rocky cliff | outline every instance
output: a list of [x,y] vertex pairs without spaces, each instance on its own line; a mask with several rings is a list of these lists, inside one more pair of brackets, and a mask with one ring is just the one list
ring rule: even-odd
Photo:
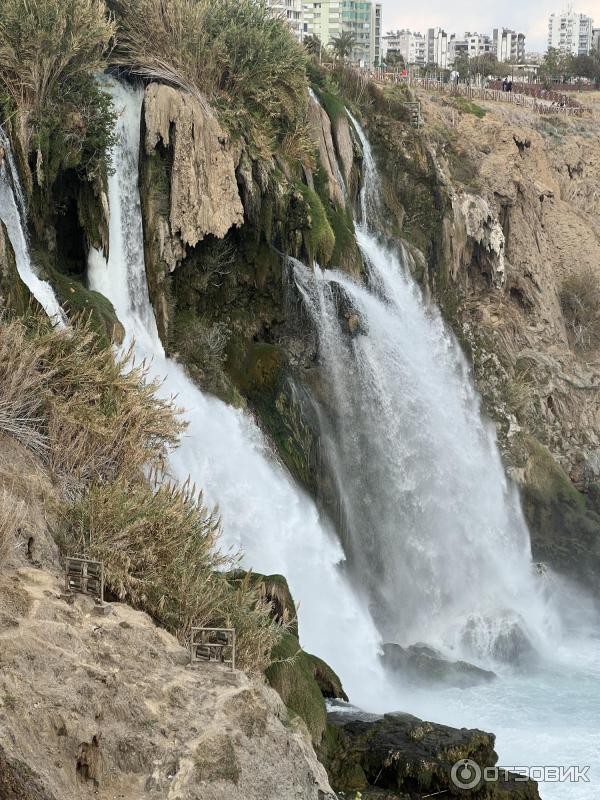
[[386,178],[386,199],[395,234],[407,239],[415,254],[415,274],[438,302],[473,364],[474,375],[488,414],[495,420],[508,472],[521,485],[525,510],[532,532],[535,557],[594,586],[600,569],[600,523],[597,494],[600,433],[599,398],[600,385],[598,323],[600,316],[597,286],[600,254],[598,182],[600,151],[597,111],[580,118],[540,117],[528,109],[491,103],[474,109],[443,96],[418,91],[425,123],[419,131],[385,114],[371,113],[369,120]]
[[59,496],[45,466],[14,440],[3,436],[0,442],[0,525],[3,543],[10,526],[17,532],[0,559],[0,794],[3,800],[62,800],[95,797],[111,800],[120,796],[133,800],[147,796],[185,800],[255,800],[297,798],[320,800],[333,796],[324,769],[316,759],[307,728],[299,717],[292,719],[276,692],[261,679],[216,664],[189,665],[189,652],[147,616],[122,603],[110,603],[108,614],[98,614],[92,597],[65,595],[54,535],[59,527]]

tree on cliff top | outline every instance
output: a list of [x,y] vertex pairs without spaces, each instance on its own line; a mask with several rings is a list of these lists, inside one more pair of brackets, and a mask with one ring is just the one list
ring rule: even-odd
[[337,36],[332,38],[331,45],[334,55],[336,59],[343,62],[352,55],[352,52],[356,46],[357,42],[353,34],[348,32],[343,32]]

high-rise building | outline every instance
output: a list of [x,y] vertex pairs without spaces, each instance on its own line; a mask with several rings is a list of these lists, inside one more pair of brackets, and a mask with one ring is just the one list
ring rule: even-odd
[[380,66],[382,62],[382,3],[371,3],[371,17],[370,40],[370,57],[369,66]]
[[442,69],[447,69],[449,64],[448,57],[448,37],[446,32],[438,27],[433,28],[429,28],[427,32],[427,53],[426,60],[428,64],[434,64],[438,66]]
[[556,49],[566,53],[570,53],[575,56],[580,55],[589,55],[592,48],[592,41],[593,21],[589,16],[574,12],[570,9],[559,14],[554,13],[550,15],[548,26],[548,47]]
[[401,55],[406,64],[425,65],[427,56],[427,40],[423,34],[406,30],[400,30],[395,32],[391,31],[383,36],[385,54],[396,54]]
[[285,20],[298,40],[302,42],[304,29],[303,8],[303,0],[267,0],[267,5],[272,11],[273,15]]
[[502,62],[523,63],[525,59],[525,35],[506,28],[499,28],[493,30],[493,45],[495,54],[498,60]]
[[597,51],[595,52],[600,52],[600,28],[593,28],[592,33],[592,50]]
[[312,0],[304,3],[304,35],[316,35],[326,47],[333,39],[343,33],[351,33],[357,43],[351,55],[351,62],[364,67],[373,67],[381,61],[382,6],[378,3],[356,0]]

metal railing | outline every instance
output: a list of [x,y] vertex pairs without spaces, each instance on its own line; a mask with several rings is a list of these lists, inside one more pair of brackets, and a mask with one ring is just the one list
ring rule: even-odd
[[101,603],[104,603],[104,567],[103,562],[95,561],[78,556],[67,557],[65,561],[65,591],[73,593],[82,593],[93,597]]
[[190,663],[199,662],[216,662],[230,665],[231,669],[235,671],[236,649],[236,630],[229,628],[210,628],[196,627],[191,629],[190,644]]
[[477,86],[464,83],[444,82],[432,79],[411,76],[407,79],[409,86],[447,94],[451,96],[461,96],[471,100],[491,101],[508,103],[530,108],[539,114],[549,114],[582,115],[590,110],[578,103],[574,104],[574,102],[561,104],[549,98],[545,99],[540,97],[518,93],[513,91],[509,92],[498,89],[493,85],[489,86]]

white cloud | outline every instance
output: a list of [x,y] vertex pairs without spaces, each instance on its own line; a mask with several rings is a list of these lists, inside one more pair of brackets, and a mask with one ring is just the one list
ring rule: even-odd
[[[404,0],[383,0],[383,21],[385,30],[400,28],[407,28],[423,32],[429,27],[439,25],[450,33],[462,34],[466,30],[491,33],[494,27],[508,27],[525,33],[527,37],[526,44],[528,50],[544,50],[546,43],[547,20],[550,13],[560,11],[563,7],[565,0],[509,0],[496,4],[475,4],[470,0],[455,0],[451,2],[444,0],[421,0],[410,5]],[[583,0],[580,6],[574,3],[574,10],[592,16],[596,26],[600,28],[600,0]]]

